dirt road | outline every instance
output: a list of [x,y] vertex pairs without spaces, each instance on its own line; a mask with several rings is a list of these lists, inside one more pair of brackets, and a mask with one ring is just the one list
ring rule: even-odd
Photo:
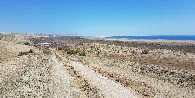
[[[66,53],[67,51],[51,48],[45,50],[40,47],[39,49],[31,45],[25,45],[24,42],[30,42],[27,40],[15,41],[12,35],[9,35],[8,38],[4,38],[4,40],[0,40],[0,97],[3,98],[32,98],[88,98],[152,98],[194,98],[195,94],[195,71],[185,67],[186,64],[194,67],[194,52],[190,53],[185,53],[181,51],[175,51],[163,49],[150,50],[149,54],[142,54],[142,48],[138,48],[103,44],[82,44],[86,49],[83,55],[79,53],[72,55]],[[170,61],[171,66],[166,66],[161,63],[143,63],[149,61],[150,58],[161,61]],[[143,57],[144,62],[131,61],[124,58],[130,58],[131,55],[134,59],[138,58],[141,61]],[[183,67],[173,67],[174,62],[180,63]],[[68,44],[68,46],[75,44],[75,40],[73,44]],[[76,49],[71,51],[76,52]],[[65,43],[68,43],[66,40]]]
[[[73,70],[74,68],[74,73],[79,74],[88,84],[89,82],[89,85],[95,88],[96,88],[97,91],[93,93],[97,93],[99,95],[98,97],[115,98],[137,98],[138,96],[130,91],[130,90],[127,89],[121,85],[114,82],[115,81],[110,80],[107,78],[98,73],[97,73],[91,69],[85,66],[84,65],[74,61],[69,61],[64,57],[63,57],[58,54],[56,54],[61,60],[62,61],[66,62],[65,67],[67,67],[66,63],[67,65],[68,63],[69,68],[71,66]],[[95,97],[95,94],[90,95],[92,96],[89,95],[88,97]],[[65,71],[69,71],[71,70],[67,70]],[[72,76],[74,76],[73,74]],[[79,79],[78,77],[77,79]]]
[[73,78],[71,78],[71,76],[66,72],[64,68],[63,63],[58,61],[54,55],[52,58],[52,59],[54,62],[54,64],[52,68],[51,75],[52,77],[51,78],[53,81],[53,87],[51,88],[55,89],[53,91],[53,96],[57,98],[73,98],[77,97],[81,98],[85,98],[86,96],[81,93],[74,85],[75,85],[74,82]]

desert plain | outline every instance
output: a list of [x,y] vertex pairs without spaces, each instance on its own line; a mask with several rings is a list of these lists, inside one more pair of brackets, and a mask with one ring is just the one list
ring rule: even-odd
[[138,40],[116,39],[88,39],[90,38],[64,36],[52,37],[36,35],[32,35],[5,33],[0,33],[0,94],[1,98],[32,98],[87,98],[85,97],[94,98],[193,98],[195,95],[195,41],[181,41],[159,40]]

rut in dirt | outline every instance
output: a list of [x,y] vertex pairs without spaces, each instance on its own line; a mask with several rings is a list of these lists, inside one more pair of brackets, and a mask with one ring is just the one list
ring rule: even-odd
[[74,61],[69,61],[64,57],[63,57],[58,54],[55,54],[59,57],[60,57],[62,61],[70,63],[68,65],[73,67],[75,71],[79,73],[82,77],[83,78],[89,83],[97,88],[102,95],[104,95],[104,97],[109,98],[138,98],[138,96],[134,93],[132,92],[128,89],[127,89],[121,85],[114,82],[115,81],[110,80],[106,77],[102,76],[101,74],[97,73],[91,69],[85,66],[84,65]]

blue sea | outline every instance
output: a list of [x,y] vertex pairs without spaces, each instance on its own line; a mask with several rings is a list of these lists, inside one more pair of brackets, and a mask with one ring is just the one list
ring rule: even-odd
[[104,37],[107,38],[116,38],[131,39],[150,39],[165,40],[186,40],[195,41],[195,35],[159,35],[157,36],[116,36]]

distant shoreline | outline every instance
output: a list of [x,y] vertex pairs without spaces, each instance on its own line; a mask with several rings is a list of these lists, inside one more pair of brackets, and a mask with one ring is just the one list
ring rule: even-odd
[[141,39],[146,40],[178,40],[191,41],[195,41],[195,35],[154,35],[150,36],[108,36],[103,38],[118,38],[122,39],[120,38],[125,39],[139,39],[143,40]]
[[161,41],[165,40],[176,41],[195,41],[195,40],[176,40],[164,39],[135,39],[131,38],[133,39],[123,38],[108,38],[104,37],[104,38],[109,39],[121,39],[134,40],[163,40]]
[[117,41],[130,42],[145,43],[154,43],[164,45],[195,45],[195,41],[183,40],[166,40],[162,39],[164,40],[152,39],[131,39],[117,38],[105,38],[105,40],[112,41]]

